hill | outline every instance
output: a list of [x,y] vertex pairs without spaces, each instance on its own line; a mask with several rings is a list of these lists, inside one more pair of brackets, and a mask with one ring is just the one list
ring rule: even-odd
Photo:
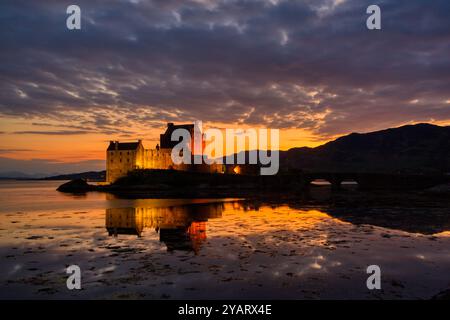
[[76,180],[81,179],[89,181],[105,181],[106,179],[106,171],[91,171],[87,172],[77,173],[71,174],[67,174],[54,176],[46,177],[39,180]]
[[355,133],[344,136],[315,148],[296,148],[280,152],[280,168],[287,168],[300,169],[304,171],[353,172],[422,173],[450,173],[450,126],[444,127],[428,124],[415,124],[363,134]]

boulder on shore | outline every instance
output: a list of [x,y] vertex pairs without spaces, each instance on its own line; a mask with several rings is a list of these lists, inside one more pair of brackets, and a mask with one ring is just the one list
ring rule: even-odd
[[57,188],[57,191],[71,193],[82,193],[93,190],[94,186],[88,184],[85,180],[81,179],[75,179],[63,184]]

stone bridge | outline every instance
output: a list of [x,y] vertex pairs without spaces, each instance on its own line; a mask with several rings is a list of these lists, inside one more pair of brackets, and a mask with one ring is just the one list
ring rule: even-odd
[[450,183],[450,175],[435,175],[413,174],[400,174],[378,173],[348,173],[316,172],[314,173],[301,173],[300,177],[304,185],[308,186],[315,180],[323,180],[328,181],[331,185],[332,189],[339,189],[344,181],[355,181],[360,189],[423,189],[432,187],[441,184]]

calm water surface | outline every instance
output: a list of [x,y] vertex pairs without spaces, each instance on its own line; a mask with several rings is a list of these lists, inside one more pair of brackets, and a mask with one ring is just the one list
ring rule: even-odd
[[[101,193],[90,193],[84,196],[65,195],[54,191],[61,181],[1,181],[0,186],[0,253],[1,259],[0,298],[27,298],[42,299],[65,298],[126,298],[164,299],[209,298],[317,299],[325,298],[352,299],[420,298],[427,299],[450,288],[450,221],[446,209],[432,208],[360,208],[332,209],[325,207],[305,207],[293,205],[259,206],[231,199],[140,199],[136,200],[120,199]],[[438,216],[433,225],[426,225],[420,220],[394,224],[382,216],[403,210],[409,213],[414,209],[421,214]],[[366,267],[373,264],[380,265],[382,272],[382,290],[369,291],[366,286]],[[66,267],[73,264],[79,265],[82,271],[82,290],[69,291],[66,287]],[[346,212],[368,218],[348,219]]]

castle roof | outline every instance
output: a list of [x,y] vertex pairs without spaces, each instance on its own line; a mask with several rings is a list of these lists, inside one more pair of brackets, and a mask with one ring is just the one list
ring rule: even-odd
[[194,124],[182,124],[176,125],[172,123],[168,123],[167,126],[167,128],[164,134],[167,135],[171,135],[174,130],[179,129],[185,129],[191,132],[194,130]]
[[194,129],[194,124],[184,124],[176,125],[172,123],[168,123],[167,126],[166,131],[162,134],[160,134],[160,147],[163,148],[172,148],[179,142],[173,141],[171,139],[172,133],[177,129],[184,129],[190,132],[192,136]]
[[139,147],[140,143],[140,141],[136,142],[129,142],[121,143],[117,141],[111,141],[107,151],[111,151],[116,150],[116,143],[117,145],[117,150],[122,150],[120,151],[127,150],[135,150]]

